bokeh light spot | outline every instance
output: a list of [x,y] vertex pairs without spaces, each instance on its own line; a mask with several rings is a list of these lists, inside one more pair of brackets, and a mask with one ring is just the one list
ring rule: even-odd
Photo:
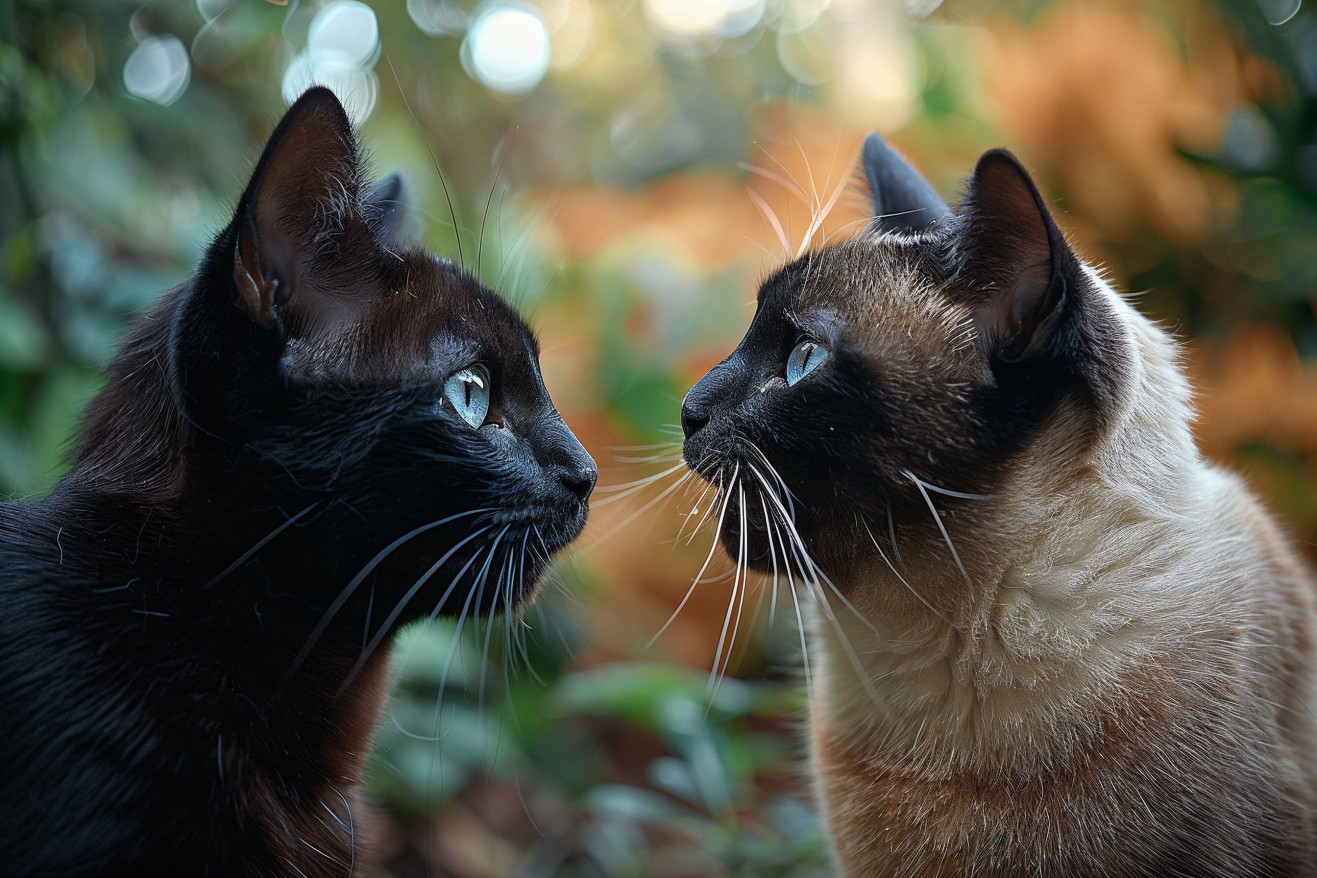
[[681,38],[690,38],[712,33],[722,24],[730,9],[729,0],[644,0],[643,6],[646,16],[652,27],[664,35]]
[[763,18],[766,8],[766,0],[729,0],[724,16],[716,30],[719,36],[730,38],[742,36],[748,33],[760,23]]
[[133,51],[124,64],[123,75],[124,87],[132,96],[164,106],[174,103],[182,94],[189,83],[191,66],[186,47],[178,37],[171,35],[147,37]]
[[470,74],[489,88],[507,94],[523,94],[535,88],[546,75],[551,59],[549,36],[543,20],[537,11],[531,8],[500,3],[487,7],[474,18],[462,47],[462,57]]
[[379,29],[375,14],[371,8],[356,0],[335,0],[320,11],[313,20],[308,31],[307,42],[308,51],[312,53],[331,51],[341,52],[346,62],[365,68],[373,67],[380,49]]
[[545,0],[541,7],[546,27],[550,33],[551,65],[554,69],[569,69],[582,61],[595,45],[594,13],[588,0]]
[[1300,10],[1302,0],[1258,0],[1259,9],[1270,24],[1277,26],[1283,25],[1292,19]]
[[774,23],[775,29],[782,33],[798,33],[812,27],[819,18],[828,8],[831,0],[783,0],[779,8],[777,17]]
[[334,92],[354,121],[360,123],[373,111],[378,95],[378,80],[372,69],[379,56],[380,42],[378,23],[373,10],[356,0],[335,0],[319,11],[309,26],[306,49],[295,56],[285,72],[281,89],[285,100],[291,103],[312,84],[324,85]]
[[423,32],[431,36],[438,36],[461,33],[467,26],[467,13],[451,0],[407,0],[407,11],[414,24]]

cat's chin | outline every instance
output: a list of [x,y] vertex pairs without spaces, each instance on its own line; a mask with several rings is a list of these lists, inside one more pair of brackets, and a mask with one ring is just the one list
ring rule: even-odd
[[771,530],[761,510],[756,510],[747,506],[744,521],[738,508],[734,511],[729,503],[718,536],[724,550],[734,563],[759,572],[772,573],[776,571],[785,572],[790,554],[790,549],[784,550],[781,540],[780,525]]
[[398,571],[406,581],[398,583],[404,591],[418,586],[417,606],[438,616],[487,615],[516,612],[535,598],[554,558],[582,533],[588,510],[583,503],[580,509],[551,515],[504,514],[488,517],[474,530],[449,531],[424,544],[420,540]]

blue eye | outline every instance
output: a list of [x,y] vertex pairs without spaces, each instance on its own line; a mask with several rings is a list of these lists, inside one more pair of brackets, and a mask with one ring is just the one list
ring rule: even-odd
[[811,341],[802,341],[794,348],[788,359],[786,369],[786,380],[788,385],[794,386],[803,378],[818,367],[829,355],[828,349],[821,345]]
[[445,381],[444,394],[453,406],[459,416],[471,426],[477,428],[483,424],[489,408],[490,400],[490,381],[488,371],[482,366],[477,364],[456,372]]

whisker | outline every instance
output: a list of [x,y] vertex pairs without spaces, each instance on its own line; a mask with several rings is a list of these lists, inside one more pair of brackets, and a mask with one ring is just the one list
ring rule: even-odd
[[[538,225],[542,222],[552,205],[553,213],[548,217],[550,226],[562,206],[559,198],[554,197],[547,200],[527,221],[503,259],[494,285],[496,289],[503,289],[503,280],[510,262],[515,258],[520,258],[528,245],[531,234]],[[518,279],[518,274],[514,272],[514,280]]]
[[973,589],[974,585],[962,562],[958,553],[951,540],[941,517],[928,494],[925,484],[912,473],[904,470],[902,474],[911,479],[920,492],[927,505],[938,528],[956,564],[969,587]]
[[833,240],[840,237],[851,229],[866,226],[872,221],[872,217],[862,217],[842,224],[829,233],[826,233],[821,243],[821,247],[825,247]]
[[790,253],[790,244],[782,223],[766,200],[751,188],[747,187],[746,191],[748,196],[756,207],[769,223],[782,246],[782,259],[788,258]]
[[461,233],[452,198],[444,176],[424,131],[411,107],[390,57],[385,52],[385,59],[395,80],[399,95],[423,142],[437,175],[440,180],[452,221],[455,239],[459,257],[459,264],[465,266],[465,262],[462,250]]
[[[412,599],[437,571],[465,545],[490,530],[493,526],[487,526],[470,534],[453,546],[426,570],[397,602],[394,608],[381,624],[373,638],[349,671],[345,680],[336,693],[336,696],[342,693],[363,667],[378,646],[391,633],[391,627]],[[443,606],[457,581],[455,577],[436,606]]]
[[701,530],[715,503],[705,504],[704,501],[710,491],[714,491],[716,501],[716,486],[710,483],[706,483],[692,508],[691,512],[685,514],[681,525],[674,541],[680,542],[683,534],[692,516],[700,512],[700,506],[704,506],[704,511],[692,530],[686,544],[689,545],[697,533]]
[[765,492],[772,500],[782,514],[789,534],[799,546],[802,558],[808,565],[804,571],[813,577],[813,586],[821,588],[820,582],[826,585],[846,607],[867,627],[876,633],[877,629],[873,625],[840,591],[827,575],[808,554],[805,550],[804,543],[792,521],[787,518],[786,511],[776,493],[770,489],[765,478],[753,464],[747,465],[765,487]]
[[[540,677],[533,665],[526,641],[525,633],[529,628],[521,617],[514,615],[511,588],[509,588],[507,596],[506,610],[509,621],[509,631],[527,670],[540,685],[548,685]],[[518,584],[519,593],[525,591],[525,564],[531,530],[527,529],[524,533],[519,559]],[[513,624],[514,619],[522,624],[518,625]]]
[[893,515],[890,503],[887,506],[887,516],[890,542],[894,556],[898,565],[904,568],[904,564],[900,554],[898,541],[897,541]]
[[[740,518],[740,528],[735,570],[726,613],[717,645],[709,679],[708,689],[715,694],[722,678],[726,674],[731,652],[740,618],[740,597],[744,595],[743,573],[748,553],[748,541],[745,514],[746,510],[744,489],[742,485],[734,482],[729,488],[729,494],[732,486],[737,489]],[[736,625],[732,624],[733,611],[736,607]],[[731,626],[731,641],[728,641],[729,626]],[[723,651],[725,643],[727,650],[725,658]]]
[[682,442],[664,441],[654,443],[634,445],[616,446],[607,446],[607,450],[611,452],[618,452],[623,451],[630,452],[664,450],[675,450],[680,451]]
[[[482,653],[478,690],[481,694],[483,713],[483,700],[486,684],[490,646],[492,641],[492,633],[497,613],[491,608],[485,634],[485,643]],[[477,596],[477,606],[479,607],[483,594],[485,575],[490,568],[499,544],[512,525],[507,525],[495,539],[489,550],[489,557],[482,572],[482,582],[481,586],[482,594]],[[495,581],[494,587],[495,603],[503,581],[504,571],[501,569]]]
[[361,651],[365,651],[369,634],[371,621],[373,613],[373,608],[376,592],[376,588],[372,585],[369,596],[367,608],[363,624],[361,644]]
[[608,493],[616,495],[594,503],[596,507],[622,499],[640,491],[652,484],[686,468],[685,463],[679,463],[658,473],[616,486],[604,486],[596,489],[595,493]]
[[844,179],[833,191],[825,204],[818,204],[816,195],[816,213],[812,218],[802,241],[800,248],[796,254],[796,258],[802,256],[809,248],[812,243],[814,236],[823,226],[846,187],[846,183]]
[[903,471],[903,474],[922,485],[925,489],[946,496],[964,499],[985,500],[992,499],[992,495],[985,494],[961,492],[948,489],[942,488],[918,478],[908,471]]
[[635,464],[646,465],[671,463],[683,460],[683,456],[680,449],[673,450],[668,445],[669,453],[663,454],[639,455],[613,455],[611,459],[614,463],[637,465]]
[[776,183],[808,204],[809,200],[806,190],[784,165],[766,149],[761,146],[761,149],[768,158],[782,168],[787,178],[759,165],[742,163],[738,166],[750,173],[755,174]]
[[[813,688],[810,659],[807,643],[806,627],[802,615],[799,599],[797,595],[794,581],[791,576],[789,563],[787,567],[789,584],[788,592],[792,602],[802,654],[802,661],[805,678],[807,694],[812,705],[813,702]],[[781,531],[778,531],[779,543],[782,539]]]
[[493,182],[491,184],[482,216],[478,240],[476,271],[479,276],[483,270],[483,241],[490,208],[503,168],[508,156],[512,150],[510,141],[505,147],[502,152]]
[[[761,494],[760,499],[766,525],[765,530],[769,556],[772,567],[772,587],[770,603],[769,620],[770,627],[775,623],[778,594],[779,578],[779,570],[773,538],[773,534],[777,524],[772,521],[765,498]],[[773,528],[769,529],[768,524],[773,524]]]
[[[813,169],[809,162],[809,157],[798,137],[793,140],[803,162],[810,188],[811,201],[810,202],[815,209],[821,204],[821,201]],[[834,168],[835,166],[835,154],[834,156]],[[829,177],[829,182],[831,178],[831,171]]]
[[[675,620],[690,599],[712,560],[718,547],[718,535],[721,531],[727,507],[730,500],[730,493],[725,493],[719,516],[714,538],[704,561],[687,591],[678,606],[663,625],[647,643],[645,649],[651,648]],[[736,471],[734,470],[732,481],[736,479]]]
[[638,518],[646,513],[660,503],[677,490],[686,482],[693,477],[693,473],[687,472],[671,485],[650,500],[617,523],[603,534],[593,539],[589,545],[579,550],[584,554],[595,546],[610,539]]
[[201,587],[199,591],[204,593],[231,574],[286,529],[295,524],[322,502],[316,501],[281,524],[254,545],[231,564]]
[[895,576],[915,598],[949,626],[963,633],[964,629],[957,625],[935,607],[917,591],[913,587],[901,574],[887,557],[869,529],[868,523],[861,519],[859,519],[879,555]]
[[396,539],[379,552],[353,577],[326,611],[300,651],[295,657],[283,681],[285,685],[300,668],[306,657],[335,616],[367,576],[395,550],[420,534],[462,518],[487,513],[493,511],[492,507],[461,512],[419,527]]

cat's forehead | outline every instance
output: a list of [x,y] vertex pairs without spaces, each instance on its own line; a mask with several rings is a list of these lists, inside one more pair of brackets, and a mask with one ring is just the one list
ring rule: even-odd
[[866,235],[811,253],[791,264],[765,283],[761,290],[760,307],[803,314],[814,311],[830,313],[859,328],[918,325],[930,321],[945,321],[957,308],[941,294],[945,281],[942,251],[932,239],[906,235]]
[[508,368],[533,367],[539,353],[538,340],[513,308],[463,268],[420,251],[403,254],[389,292],[374,306],[358,341],[367,357],[392,360],[392,370],[404,374],[433,367],[451,366],[465,360],[491,359]]

